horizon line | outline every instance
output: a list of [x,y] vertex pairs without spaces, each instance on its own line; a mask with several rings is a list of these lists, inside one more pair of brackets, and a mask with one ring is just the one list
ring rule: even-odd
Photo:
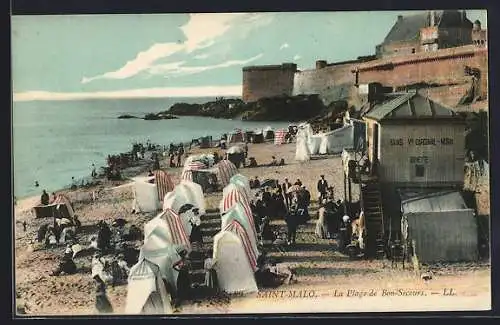
[[217,97],[221,96],[238,97],[242,97],[242,85],[233,85],[231,86],[210,86],[188,87],[143,88],[137,89],[110,91],[86,92],[61,92],[39,91],[29,91],[13,93],[12,98],[12,102],[39,101],[52,101],[98,99],[130,99],[153,98],[185,98],[190,97],[194,98],[203,97]]

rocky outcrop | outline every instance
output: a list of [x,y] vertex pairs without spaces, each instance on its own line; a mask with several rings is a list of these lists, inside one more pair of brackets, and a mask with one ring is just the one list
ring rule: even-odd
[[138,117],[132,115],[126,114],[125,115],[121,115],[117,118],[120,119],[137,119]]
[[243,101],[239,99],[229,99],[217,98],[217,100],[201,104],[177,103],[171,106],[167,112],[171,114],[177,115],[196,116],[202,116],[220,118],[232,118],[240,114],[242,109],[244,105]]
[[173,119],[177,119],[178,117],[168,113],[164,112],[159,112],[161,113],[149,113],[147,114],[142,118],[127,114],[118,116],[118,119],[134,119],[153,120]]
[[144,120],[156,120],[171,119],[175,119],[179,118],[171,114],[165,112],[161,112],[159,113],[149,113],[145,115]]
[[258,121],[286,121],[295,122],[309,119],[323,113],[326,108],[318,95],[300,95],[298,96],[283,96],[261,99],[255,102],[246,104],[242,117],[243,120]]
[[218,118],[237,118],[250,121],[299,121],[308,119],[321,113],[326,108],[317,95],[301,95],[299,96],[283,96],[261,99],[255,102],[245,103],[239,99],[227,99],[219,98],[214,101],[201,104],[175,103],[168,111],[170,114],[196,116],[204,116]]

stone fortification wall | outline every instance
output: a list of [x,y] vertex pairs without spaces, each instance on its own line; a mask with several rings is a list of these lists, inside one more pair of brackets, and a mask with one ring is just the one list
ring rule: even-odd
[[293,95],[307,94],[319,94],[323,101],[327,104],[332,101],[346,99],[350,97],[355,81],[354,75],[351,71],[353,68],[353,63],[345,63],[347,64],[329,65],[319,69],[296,72],[294,78],[294,84]]
[[373,82],[377,82],[394,88],[421,83],[453,86],[453,94],[448,94],[446,90],[436,89],[430,92],[431,97],[438,98],[442,97],[444,102],[451,104],[457,102],[471,83],[471,76],[465,73],[465,67],[476,68],[480,70],[479,87],[479,94],[483,99],[487,99],[488,89],[488,55],[487,48],[470,45],[460,47],[444,49],[433,52],[424,52],[403,56],[398,56],[366,61],[351,61],[335,64],[328,64],[324,61],[317,61],[316,69],[300,71],[296,71],[296,65],[288,64],[273,66],[247,67],[243,69],[243,98],[245,102],[258,100],[259,98],[286,95],[318,94],[326,105],[333,101],[349,99],[352,95],[355,83],[366,84]]
[[486,98],[488,90],[487,78],[488,74],[487,53],[487,49],[470,45],[461,47],[445,49],[434,52],[419,53],[408,56],[388,58],[360,64],[355,67],[359,72],[359,83],[379,82],[386,86],[391,86],[396,87],[418,83],[439,84],[443,85],[450,84],[460,84],[470,82],[471,77],[466,75],[464,72],[465,67],[477,68],[481,71],[480,84],[481,96]]
[[242,98],[244,102],[253,102],[258,100],[261,98],[286,95],[291,97],[293,90],[293,86],[294,74],[297,68],[296,64],[283,64],[281,65],[257,66],[247,67],[243,68],[243,91]]

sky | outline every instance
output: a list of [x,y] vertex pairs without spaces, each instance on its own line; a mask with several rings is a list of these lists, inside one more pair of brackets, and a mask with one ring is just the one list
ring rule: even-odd
[[[316,60],[321,59],[333,62],[354,59],[359,56],[374,54],[375,46],[382,42],[399,15],[415,14],[413,11],[369,11],[363,12],[247,13],[201,14],[97,15],[21,16],[12,16],[12,68],[14,100],[72,99],[91,98],[146,97],[241,96],[242,67],[248,65],[279,64],[283,62],[296,62],[299,69],[312,69]],[[479,19],[487,28],[486,11],[467,10],[467,16],[472,21]]]

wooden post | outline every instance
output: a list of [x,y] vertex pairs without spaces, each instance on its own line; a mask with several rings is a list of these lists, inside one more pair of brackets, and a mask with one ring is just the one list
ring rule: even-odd
[[351,188],[352,186],[351,181],[349,181],[348,186],[348,192],[349,202],[352,203],[352,192]]
[[345,169],[343,173],[344,177],[344,202],[347,202],[347,190],[346,186],[347,188],[346,182],[348,181],[345,171]]

